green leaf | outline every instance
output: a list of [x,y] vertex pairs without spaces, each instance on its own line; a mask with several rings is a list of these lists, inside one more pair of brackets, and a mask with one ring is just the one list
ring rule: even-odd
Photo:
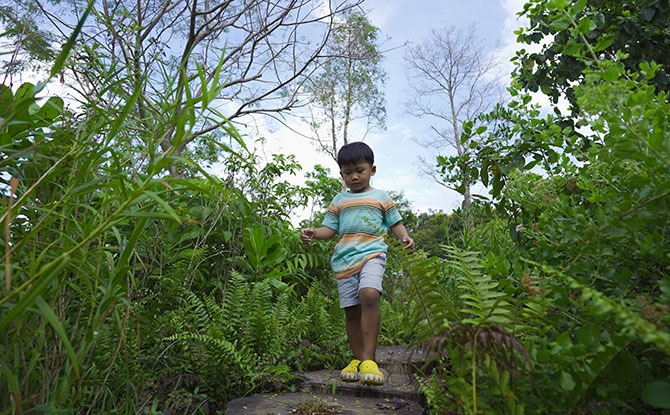
[[228,231],[223,231],[224,242],[228,242],[232,237],[232,232]]
[[579,23],[577,28],[579,32],[583,34],[592,31],[596,26],[594,22],[590,19],[588,17],[584,17]]
[[580,53],[583,47],[581,44],[576,43],[572,40],[569,40],[565,46],[563,52],[564,54],[574,56],[578,56]]
[[556,344],[562,348],[563,349],[567,349],[571,347],[572,345],[571,336],[570,338],[570,333],[566,331],[561,334],[556,340]]
[[11,106],[13,94],[10,88],[4,85],[0,85],[0,118],[6,117],[5,116]]
[[603,77],[606,81],[610,82],[614,82],[615,81],[619,78],[620,74],[619,68],[615,65],[613,65],[608,68],[607,68],[603,74]]
[[121,281],[127,269],[131,256],[135,249],[137,242],[144,231],[148,219],[140,217],[136,222],[131,235],[127,240],[122,252],[118,260],[119,269],[117,271],[114,277],[114,281],[117,282]]
[[665,131],[659,129],[652,132],[649,136],[649,145],[652,149],[661,150],[662,150],[663,141],[664,141],[666,133]]
[[62,98],[58,97],[50,97],[45,103],[42,107],[40,107],[36,113],[36,115],[45,120],[52,120],[62,113],[64,102]]
[[569,28],[571,24],[571,23],[570,19],[566,17],[562,17],[551,22],[550,27],[551,31],[563,31]]
[[164,211],[168,214],[176,221],[181,224],[182,222],[181,218],[177,214],[174,210],[166,201],[159,197],[156,193],[146,190],[143,193],[148,196],[155,201],[162,207]]
[[0,361],[0,373],[2,373],[6,384],[9,388],[10,393],[15,395],[19,395],[21,387],[19,386],[19,382],[18,377],[9,367],[4,361]]
[[77,378],[79,375],[79,364],[74,349],[60,320],[55,314],[52,308],[38,295],[34,300],[34,302],[38,307],[41,313],[41,316],[45,318],[50,324],[58,336],[60,338],[72,364]]
[[40,267],[38,271],[29,279],[18,288],[14,290],[8,295],[0,299],[0,306],[10,300],[13,296],[17,296],[25,290],[25,294],[22,294],[18,300],[0,320],[0,332],[4,330],[27,309],[35,302],[35,298],[42,294],[47,288],[58,276],[63,267],[69,262],[70,258],[68,254],[62,254],[50,262]]
[[66,60],[74,46],[75,41],[81,31],[85,21],[92,9],[94,2],[95,1],[91,0],[88,5],[77,24],[77,25],[63,47],[63,48],[57,57],[53,66],[50,72],[50,77],[54,77],[63,67]]
[[566,391],[571,391],[575,388],[576,384],[571,374],[567,372],[563,371],[562,371],[560,375],[560,381],[559,381],[561,388],[565,390]]
[[578,342],[590,348],[597,346],[600,340],[600,330],[598,326],[590,324],[582,327],[576,332],[576,337]]
[[570,12],[572,15],[576,15],[582,12],[587,4],[587,0],[579,0],[571,7]]
[[646,385],[641,394],[641,398],[644,402],[653,407],[658,408],[670,409],[670,383],[663,381],[655,381]]
[[595,51],[601,51],[606,49],[611,46],[614,40],[614,35],[612,34],[605,34],[599,38],[594,48]]
[[480,175],[480,180],[481,178],[482,184],[486,187],[488,187],[489,182],[489,178],[488,174],[489,170],[489,162],[485,160],[482,163]]

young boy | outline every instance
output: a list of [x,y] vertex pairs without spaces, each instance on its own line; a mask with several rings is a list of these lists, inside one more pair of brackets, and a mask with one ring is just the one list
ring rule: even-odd
[[338,152],[337,159],[341,176],[349,190],[338,194],[330,204],[321,227],[301,229],[302,243],[309,243],[312,239],[325,240],[331,239],[336,233],[341,236],[330,261],[336,277],[341,308],[345,310],[347,335],[354,358],[348,366],[341,371],[341,379],[347,381],[360,381],[365,384],[380,385],[384,383],[384,376],[378,369],[375,356],[380,324],[380,300],[383,276],[385,270],[387,246],[382,235],[388,229],[397,238],[405,244],[404,249],[414,249],[414,242],[401,222],[401,217],[394,203],[386,192],[370,187],[370,178],[375,175],[374,155],[369,146],[361,142],[355,142],[343,146]]

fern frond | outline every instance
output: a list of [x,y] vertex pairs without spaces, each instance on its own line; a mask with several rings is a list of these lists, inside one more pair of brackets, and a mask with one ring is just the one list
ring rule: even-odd
[[194,324],[198,327],[205,327],[209,326],[212,320],[209,310],[205,301],[202,299],[195,293],[189,290],[183,290],[182,296],[184,303],[183,307],[184,307],[186,313],[189,313],[194,320]]
[[256,366],[256,355],[249,349],[239,345],[234,341],[232,342],[222,338],[212,336],[206,333],[194,333],[184,332],[175,334],[166,338],[165,341],[172,341],[181,342],[186,348],[190,348],[192,343],[199,343],[205,346],[207,359],[212,362],[221,363],[232,366],[240,371],[236,373],[251,374]]
[[445,289],[445,285],[439,278],[442,266],[438,257],[428,257],[423,253],[417,252],[413,254],[401,254],[400,268],[409,280],[409,295],[413,297],[417,305],[419,314],[414,317],[418,327],[425,327],[431,334],[447,326],[456,317],[454,300]]
[[[325,352],[323,357],[329,359],[335,359],[338,351],[345,343],[342,336],[343,328],[343,322],[341,318],[339,309],[333,296],[326,295],[323,291],[323,284],[314,281],[308,288],[307,292],[302,298],[291,314],[292,326],[292,338],[301,341],[309,347]],[[337,310],[336,314],[330,311]]]
[[248,311],[247,305],[250,294],[250,285],[245,277],[237,271],[231,271],[231,275],[227,282],[223,303],[223,316],[226,327],[228,331],[231,335],[239,335],[238,330],[245,326],[245,317]]
[[461,313],[469,316],[461,318],[461,322],[476,327],[485,327],[492,324],[510,325],[514,320],[514,311],[508,297],[498,289],[499,284],[488,275],[482,273],[482,267],[477,253],[459,250],[450,246],[442,246],[448,256],[446,260],[449,271],[458,283],[459,297],[462,301]]
[[275,303],[270,284],[265,282],[254,283],[247,306],[248,306],[248,313],[246,321],[246,333],[244,341],[247,345],[263,355],[266,360],[271,362],[277,359],[282,353],[284,346],[284,328],[279,324],[277,312],[279,304]]

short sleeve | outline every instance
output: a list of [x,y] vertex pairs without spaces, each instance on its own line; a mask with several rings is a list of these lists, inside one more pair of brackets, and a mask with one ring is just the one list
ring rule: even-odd
[[383,222],[386,227],[390,227],[402,221],[402,217],[399,212],[397,207],[391,198],[386,194],[386,202],[382,203],[384,215],[383,213]]
[[339,232],[339,211],[336,206],[334,201],[330,205],[326,212],[325,216],[322,222],[322,226],[324,226]]

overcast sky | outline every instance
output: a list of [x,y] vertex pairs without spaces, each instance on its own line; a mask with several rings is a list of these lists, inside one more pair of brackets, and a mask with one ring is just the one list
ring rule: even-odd
[[[496,51],[506,63],[513,56],[515,48],[515,36],[512,32],[521,25],[516,15],[521,9],[524,2],[520,0],[400,0],[366,0],[364,6],[371,11],[370,22],[381,29],[381,38],[389,37],[386,47],[399,47],[387,52],[384,64],[388,77],[386,88],[387,110],[387,130],[368,135],[365,141],[375,150],[377,173],[372,182],[374,188],[403,192],[415,211],[440,210],[448,212],[458,207],[463,199],[456,193],[448,190],[422,175],[417,167],[417,158],[421,156],[434,161],[438,151],[430,151],[419,146],[412,138],[430,133],[427,121],[418,120],[406,114],[404,105],[407,89],[403,63],[404,50],[401,46],[407,42],[419,42],[426,38],[430,30],[448,26],[467,28],[474,24],[484,50],[491,52],[495,45],[500,45]],[[339,170],[334,162],[316,151],[312,143],[282,129],[267,134],[268,144],[264,151],[270,153],[279,151],[294,154],[305,171],[311,171],[314,164],[319,163],[329,168],[335,175]],[[353,131],[351,141],[357,141]],[[511,69],[510,65],[506,70],[507,75]]]

